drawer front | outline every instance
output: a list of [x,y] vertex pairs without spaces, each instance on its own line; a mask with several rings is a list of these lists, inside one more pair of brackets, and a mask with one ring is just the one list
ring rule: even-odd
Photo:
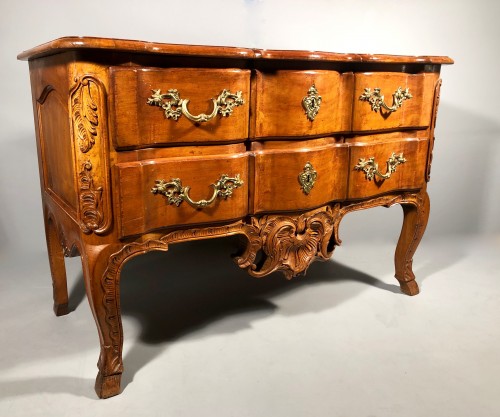
[[[143,147],[158,144],[172,144],[215,141],[219,142],[245,139],[248,135],[250,88],[250,71],[235,69],[180,69],[130,68],[114,67],[110,69],[111,87],[111,108],[113,128],[112,135],[116,149],[124,148]],[[239,92],[243,102],[237,100],[234,96],[221,94],[226,89],[232,94]],[[199,121],[203,113],[209,117],[208,121]],[[177,90],[177,94],[170,94],[168,90]],[[196,120],[188,118],[193,116]]]
[[333,144],[316,147],[304,145],[304,147],[290,150],[285,147],[278,149],[265,149],[254,153],[254,171],[255,175],[254,198],[254,212],[275,211],[283,211],[313,208],[334,200],[346,199],[347,181],[348,146],[344,144]]
[[[351,113],[353,73],[341,74],[335,71],[314,70],[308,71],[298,71],[282,70],[273,72],[256,71],[256,97],[254,121],[255,129],[254,136],[258,138],[269,137],[283,137],[317,135],[324,135],[349,130]],[[315,107],[319,102],[319,110],[315,113]],[[306,112],[306,108],[310,109],[310,117]],[[316,90],[310,88],[314,86]]]
[[411,138],[406,140],[385,142],[374,144],[355,143],[350,146],[351,151],[349,173],[349,182],[348,199],[355,199],[373,196],[397,190],[418,189],[424,185],[428,139]]
[[[122,237],[141,233],[160,228],[169,226],[221,221],[240,218],[247,214],[248,204],[248,155],[244,153],[230,155],[219,155],[204,157],[168,158],[117,164],[116,171],[118,186],[118,197],[120,208],[120,232]],[[224,181],[223,174],[233,178],[238,177],[241,182],[237,188],[230,190],[233,180]],[[182,199],[180,187],[184,187],[184,194],[201,207],[196,207],[189,203],[187,199]],[[218,182],[221,193],[213,199],[214,193],[218,190],[212,185]],[[174,179],[178,179],[180,183],[175,184]],[[164,180],[163,186],[157,181]],[[224,198],[224,193],[231,195]],[[156,193],[151,192],[155,189]]]
[[354,75],[354,89],[352,127],[352,131],[380,130],[402,128],[424,128],[430,125],[434,88],[439,76],[433,73],[417,74],[379,72],[377,73],[358,73]]

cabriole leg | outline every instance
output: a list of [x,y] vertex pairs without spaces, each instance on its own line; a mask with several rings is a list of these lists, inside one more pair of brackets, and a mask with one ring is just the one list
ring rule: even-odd
[[415,276],[412,269],[413,256],[420,242],[425,230],[428,221],[430,205],[428,195],[426,191],[422,191],[418,196],[416,202],[408,203],[401,203],[404,213],[404,219],[401,234],[397,246],[395,254],[395,276],[399,281],[402,292],[408,295],[415,295],[419,293],[419,287],[415,280]]
[[68,314],[68,295],[66,269],[65,268],[63,247],[62,247],[56,227],[52,220],[46,215],[44,217],[45,224],[47,248],[52,279],[53,291],[53,305],[54,313],[58,316]]
[[95,319],[99,335],[101,350],[97,366],[99,370],[96,380],[95,389],[99,398],[107,398],[120,393],[120,385],[123,368],[122,358],[123,336],[119,302],[119,266],[112,268],[112,255],[118,248],[110,245],[94,246],[86,245],[82,257],[82,261],[87,295],[91,309]]

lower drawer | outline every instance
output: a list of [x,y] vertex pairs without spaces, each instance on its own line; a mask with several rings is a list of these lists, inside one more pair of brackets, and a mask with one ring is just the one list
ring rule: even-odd
[[143,233],[156,229],[176,225],[215,222],[240,218],[246,215],[248,210],[248,155],[244,153],[225,155],[215,155],[200,157],[183,157],[163,158],[116,164],[117,194],[120,207],[119,227],[121,237]]
[[409,138],[401,140],[376,143],[352,143],[349,170],[349,176],[348,199],[354,199],[364,198],[397,190],[418,189],[424,186],[428,144],[428,139]]
[[348,162],[348,146],[343,143],[336,143],[331,137],[307,141],[265,142],[260,149],[258,144],[254,142],[254,173],[255,177],[253,212],[300,210],[316,207],[334,200],[342,200],[346,198]]

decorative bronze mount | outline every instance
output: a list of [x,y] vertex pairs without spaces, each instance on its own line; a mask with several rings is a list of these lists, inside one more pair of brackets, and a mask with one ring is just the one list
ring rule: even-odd
[[401,107],[404,101],[413,97],[410,93],[408,87],[403,91],[401,87],[397,87],[399,88],[393,93],[393,105],[389,106],[385,103],[384,99],[384,95],[381,94],[380,88],[374,88],[373,93],[370,88],[365,88],[363,94],[359,98],[359,100],[369,102],[372,110],[376,112],[381,111],[381,107],[389,112],[394,112]]
[[302,191],[307,195],[309,194],[314,186],[316,180],[318,176],[311,163],[308,161],[305,165],[302,172],[298,175],[298,180],[301,186]]
[[318,113],[322,102],[322,97],[318,94],[318,90],[316,88],[314,84],[309,88],[307,95],[302,99],[302,105],[309,120],[313,121]]
[[162,194],[166,197],[169,204],[179,206],[184,200],[193,207],[198,208],[203,208],[208,206],[214,202],[217,197],[226,199],[232,196],[233,190],[243,185],[244,183],[240,178],[239,173],[234,177],[230,177],[226,174],[222,174],[220,178],[216,182],[210,185],[214,188],[213,196],[210,199],[195,201],[190,198],[189,193],[190,187],[188,186],[183,187],[180,178],[172,178],[168,183],[164,180],[155,180],[155,186],[150,190],[154,194]]
[[176,121],[183,115],[193,122],[198,123],[206,122],[212,119],[218,114],[224,117],[230,116],[233,112],[233,108],[244,104],[244,100],[242,97],[242,91],[238,91],[234,94],[224,88],[217,98],[212,98],[213,106],[213,111],[209,114],[202,113],[198,115],[194,115],[190,113],[187,107],[190,99],[181,99],[178,89],[169,89],[166,94],[162,94],[160,89],[152,90],[152,96],[148,98],[147,103],[149,105],[161,107],[164,111],[167,119],[171,118]]
[[371,157],[367,160],[364,158],[360,158],[358,164],[353,168],[359,171],[363,171],[367,180],[371,181],[377,176],[383,179],[387,179],[391,177],[392,173],[396,172],[396,167],[401,164],[405,163],[407,161],[401,152],[398,156],[393,152],[390,158],[386,161],[387,167],[387,171],[384,175],[379,171],[377,162],[375,162],[375,158]]

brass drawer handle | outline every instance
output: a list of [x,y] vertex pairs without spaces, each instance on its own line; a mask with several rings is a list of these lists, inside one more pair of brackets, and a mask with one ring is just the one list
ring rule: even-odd
[[157,90],[152,90],[153,94],[147,100],[148,105],[161,107],[164,111],[167,119],[171,118],[176,121],[183,115],[193,122],[198,123],[206,122],[214,118],[219,112],[224,118],[229,116],[233,113],[233,108],[244,104],[244,100],[242,97],[242,91],[237,91],[236,93],[232,93],[224,88],[217,98],[212,98],[213,106],[213,111],[209,114],[202,113],[198,115],[194,115],[190,113],[187,107],[190,100],[180,98],[180,92],[176,89],[169,89],[167,93],[162,94],[160,89]]
[[150,190],[154,194],[161,194],[167,197],[168,203],[176,205],[177,207],[184,201],[196,208],[203,208],[208,206],[214,202],[217,197],[226,199],[232,196],[233,190],[243,185],[244,183],[240,178],[239,173],[234,177],[230,177],[226,174],[223,174],[216,182],[210,185],[214,188],[213,196],[207,200],[202,199],[198,201],[193,201],[189,195],[190,186],[183,187],[180,178],[172,178],[168,183],[164,180],[155,180],[155,186]]
[[397,166],[406,162],[406,160],[401,152],[398,156],[393,152],[390,158],[386,161],[387,167],[387,171],[384,175],[379,171],[377,162],[375,162],[375,158],[371,157],[366,160],[364,158],[360,158],[358,163],[353,169],[364,172],[366,179],[370,181],[376,177],[374,176],[378,176],[383,179],[387,179],[391,177],[392,173],[396,172],[396,168]]
[[399,88],[393,93],[393,105],[389,106],[385,103],[384,99],[384,95],[381,94],[380,88],[374,88],[373,93],[370,88],[365,88],[363,94],[359,98],[359,100],[369,102],[372,110],[376,112],[381,111],[381,107],[389,112],[394,112],[401,107],[404,101],[413,97],[410,93],[407,87],[404,91],[401,87],[397,87]]
[[302,102],[303,107],[307,117],[310,121],[314,121],[315,118],[319,111],[322,101],[322,97],[318,94],[318,90],[316,88],[314,83],[308,90],[307,96],[303,97]]

